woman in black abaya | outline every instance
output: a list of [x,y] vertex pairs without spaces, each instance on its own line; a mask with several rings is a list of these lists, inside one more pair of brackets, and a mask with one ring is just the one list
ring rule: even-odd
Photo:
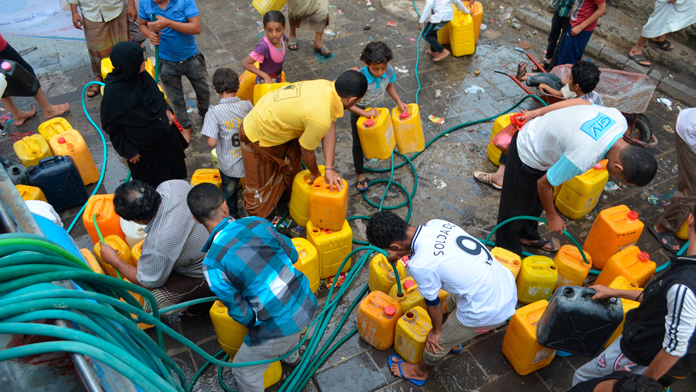
[[117,43],[112,49],[110,56],[114,69],[105,79],[104,96],[101,105],[102,128],[109,134],[113,146],[120,156],[127,159],[133,178],[144,182],[155,188],[162,182],[173,179],[187,179],[184,150],[188,145],[178,129],[173,124],[174,116],[157,85],[149,73],[145,72],[145,58],[142,48],[138,43],[130,41]]

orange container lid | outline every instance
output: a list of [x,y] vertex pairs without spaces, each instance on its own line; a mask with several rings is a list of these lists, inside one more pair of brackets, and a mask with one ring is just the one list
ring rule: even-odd
[[641,251],[637,256],[640,261],[645,262],[649,261],[649,255],[647,252]]
[[604,167],[602,163],[597,163],[594,167],[595,170],[602,170]]
[[635,211],[629,211],[627,215],[627,217],[631,220],[638,220],[639,216],[639,214]]
[[387,306],[384,308],[384,312],[385,316],[390,317],[394,316],[396,313],[396,308],[392,306]]
[[405,289],[409,289],[415,285],[415,282],[411,280],[406,280],[403,282],[403,286]]
[[374,126],[375,122],[372,118],[365,120],[364,124],[366,127],[370,127]]

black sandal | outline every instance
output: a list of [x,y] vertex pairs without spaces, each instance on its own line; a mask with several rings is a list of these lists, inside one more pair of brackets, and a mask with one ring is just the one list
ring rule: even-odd
[[525,62],[520,62],[518,65],[516,76],[516,79],[521,80],[521,78],[525,76],[527,74],[526,69],[527,66]]
[[672,46],[671,42],[666,39],[662,41],[657,41],[650,39],[649,38],[648,42],[656,46],[660,49],[664,51],[670,51],[674,49],[673,44]]
[[[558,251],[559,248],[557,246],[553,240],[550,240],[546,238],[542,237],[537,242],[530,244],[526,244],[521,242],[522,245],[541,250],[543,251],[552,253]],[[547,244],[551,244],[551,248],[549,249],[544,248]]]
[[369,189],[369,184],[366,178],[363,180],[357,181],[356,186],[357,190],[360,192],[364,192]]
[[650,232],[660,243],[663,247],[671,253],[676,254],[679,249],[679,245],[676,240],[672,232],[669,231],[661,233],[654,229],[653,225],[649,225],[648,228]]

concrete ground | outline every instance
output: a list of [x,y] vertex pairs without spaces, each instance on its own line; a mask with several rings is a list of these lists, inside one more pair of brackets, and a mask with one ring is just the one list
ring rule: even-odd
[[[356,334],[338,349],[318,371],[306,390],[400,391],[404,390],[455,391],[566,391],[570,386],[573,370],[591,359],[579,356],[557,358],[547,367],[526,376],[518,376],[500,351],[505,331],[504,327],[470,341],[460,355],[450,355],[442,366],[434,370],[424,388],[418,388],[393,376],[387,368],[387,359],[394,350],[378,351],[365,344]],[[544,50],[547,32],[522,24],[518,30],[505,23],[489,22],[498,19],[499,4],[485,4],[484,22],[490,27],[482,33],[475,55],[434,63],[424,54],[425,46],[421,41],[418,74],[423,87],[419,97],[426,141],[457,125],[494,116],[514,105],[525,95],[510,79],[492,70],[503,69],[513,72],[523,56],[513,48],[521,46],[538,55]],[[482,239],[495,225],[499,193],[473,180],[472,173],[478,169],[495,170],[485,154],[492,122],[487,122],[447,132],[414,161],[418,176],[418,190],[413,198],[413,213],[409,223],[416,225],[435,218],[449,219]],[[418,31],[416,21],[406,13],[411,1],[382,1],[388,11],[375,0],[368,6],[364,0],[336,0],[331,2],[332,20],[326,35],[326,43],[335,53],[335,57],[322,65],[313,56],[309,32],[301,31],[298,52],[287,52],[285,71],[289,81],[323,78],[332,80],[344,70],[360,66],[360,52],[369,40],[382,40],[393,49],[395,57],[390,64],[408,72],[397,72],[396,90],[405,102],[414,102],[418,88],[415,76]],[[654,223],[676,188],[676,160],[674,152],[674,122],[678,107],[686,107],[677,96],[657,92],[647,111],[659,143],[649,150],[659,161],[658,175],[648,187],[637,188],[618,183],[619,190],[605,191],[596,209],[583,219],[567,222],[569,230],[579,241],[585,238],[599,210],[623,203],[637,211],[646,225]],[[83,44],[59,41],[6,37],[16,49],[38,46],[25,57],[40,73],[44,88],[53,102],[71,102],[71,112],[64,117],[84,135],[99,168],[103,157],[101,139],[89,124],[80,104],[81,89],[91,76]],[[199,49],[205,54],[211,75],[217,67],[226,66],[242,72],[241,62],[262,36],[258,13],[248,4],[231,6],[223,0],[198,1],[204,30],[198,38]],[[349,215],[369,215],[376,212],[354,188],[356,176],[352,170],[350,127],[346,116],[338,121],[336,169],[350,184]],[[220,349],[210,321],[187,322],[171,316],[166,322],[211,354]],[[202,124],[197,120],[194,125],[194,140],[187,152],[187,163],[190,175],[197,168],[212,167],[209,150],[199,132]],[[107,175],[99,193],[111,193],[126,177],[127,167],[107,142]],[[190,378],[205,361],[171,339],[166,339],[168,351]],[[659,265],[667,261],[667,254],[646,230],[637,244]],[[219,390],[215,368],[205,373],[194,390],[205,391]],[[414,177],[409,168],[395,171],[395,180],[410,190],[414,188]],[[349,304],[367,281],[367,271],[362,271],[344,301]],[[91,247],[90,239],[79,222],[71,233],[81,247]],[[692,391],[696,386],[696,376],[692,375],[674,387],[671,391]],[[98,125],[100,98],[86,101],[87,109]],[[385,205],[396,205],[406,198],[392,187],[386,198]],[[367,192],[368,198],[378,204],[385,187],[378,183]],[[35,130],[42,120],[40,115],[19,129],[10,126],[8,132]],[[0,155],[12,155],[10,136],[4,135],[0,144]],[[357,220],[351,225],[356,239],[364,239],[364,223]],[[79,209],[74,208],[60,212],[67,227]],[[357,326],[354,313],[338,337]],[[656,102],[656,98],[668,98],[674,103],[672,110]],[[426,121],[428,115],[445,118],[443,125]],[[369,162],[366,167],[387,168],[387,162]],[[615,66],[599,55],[595,60],[602,66]],[[335,314],[332,325],[342,316],[345,305]],[[20,106],[28,107],[32,100],[18,99]],[[388,178],[387,174],[372,174],[368,178]],[[532,108],[536,105],[527,101],[521,107]],[[397,22],[397,27],[387,27],[387,21]],[[405,217],[407,212],[403,207],[396,212]],[[324,287],[318,294],[321,300],[327,291]],[[483,90],[471,91],[476,85]]]

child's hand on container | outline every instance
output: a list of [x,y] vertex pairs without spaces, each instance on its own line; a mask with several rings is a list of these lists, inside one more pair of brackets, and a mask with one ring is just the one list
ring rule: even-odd
[[378,113],[377,108],[371,108],[371,109],[364,112],[366,113],[365,117],[373,117],[377,116]]
[[402,112],[408,112],[409,108],[408,104],[406,104],[402,102],[401,101],[398,105],[400,108]]

